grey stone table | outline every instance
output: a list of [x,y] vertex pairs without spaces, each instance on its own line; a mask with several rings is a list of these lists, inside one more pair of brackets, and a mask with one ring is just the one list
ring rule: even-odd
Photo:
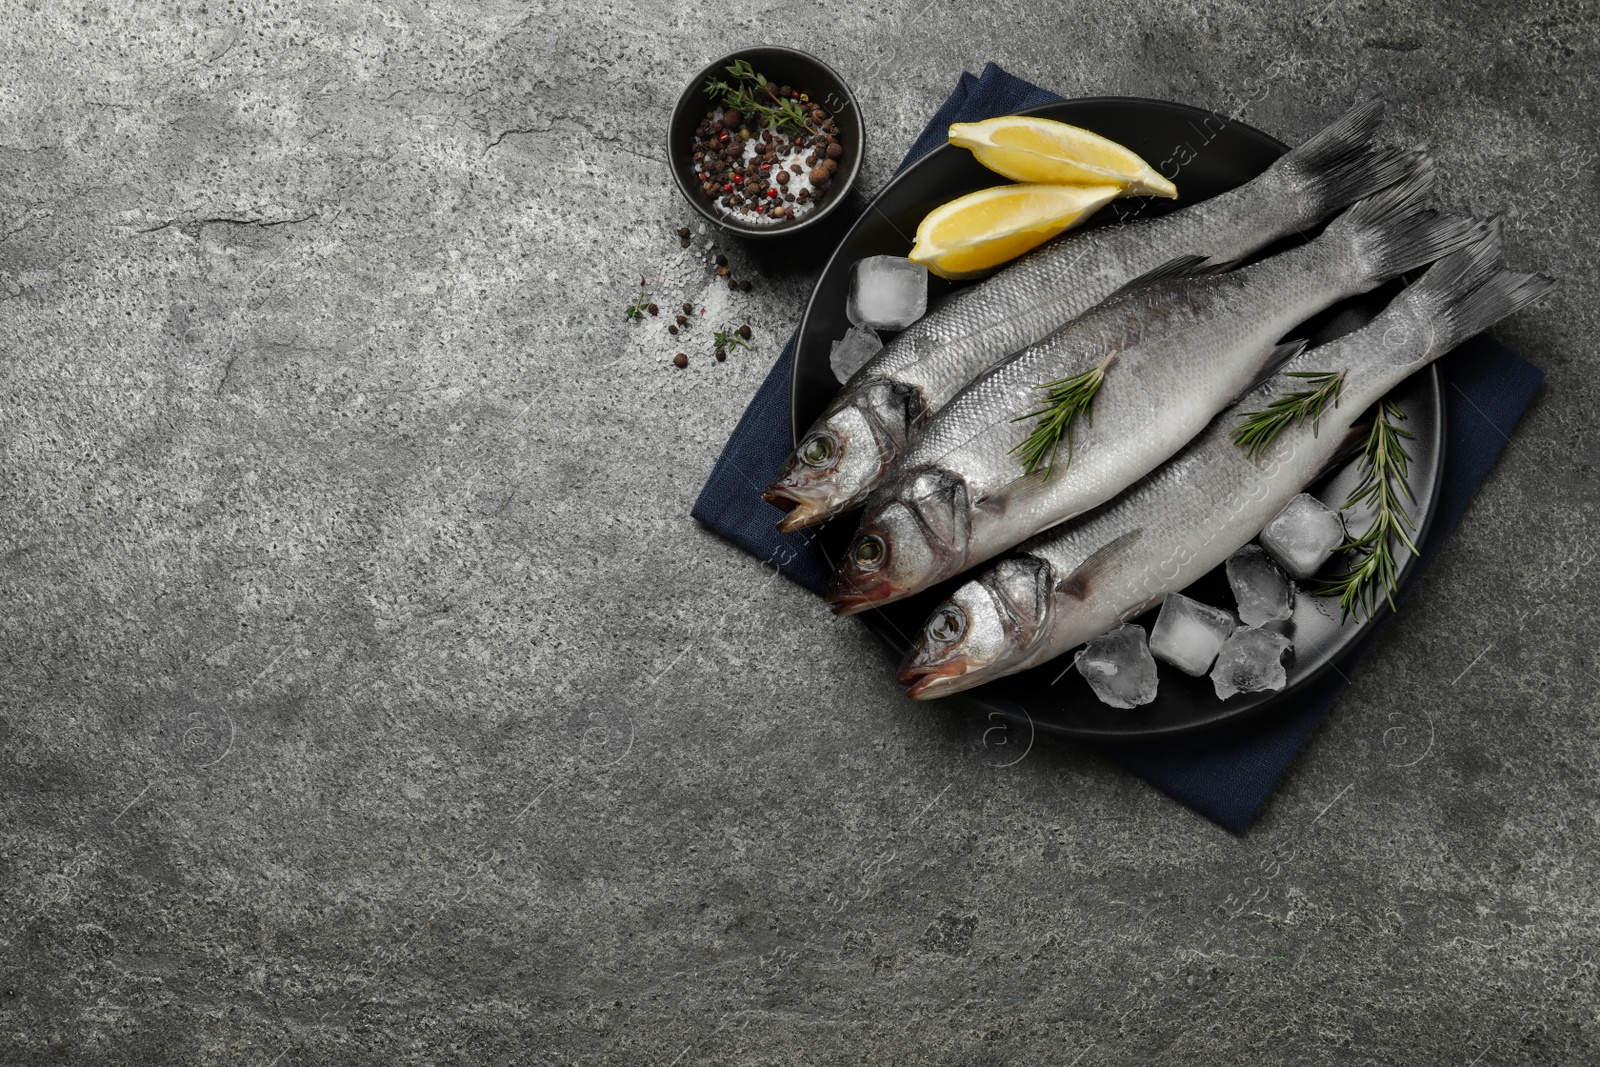
[[[7,3],[0,14],[0,859],[0,1064],[714,1064],[1574,1063],[1600,1056],[1595,573],[1597,151],[1594,8],[1586,4],[997,3],[767,4],[741,9],[683,3]],[[1370,90],[1387,95],[1396,137],[1431,143],[1454,205],[1506,215],[1512,260],[1562,277],[1559,295],[1498,333],[1549,374],[1545,389],[1449,544],[1248,836],[1228,835],[1083,748],[1043,745],[1011,767],[959,710],[908,703],[867,633],[695,526],[686,513],[717,451],[794,323],[819,259],[719,246],[753,291],[731,295],[708,272],[709,237],[682,251],[672,230],[691,219],[663,172],[661,130],[682,79],[716,53],[763,40],[821,53],[857,86],[874,141],[864,184],[876,189],[960,72],[992,59],[1065,95],[1135,94],[1212,106],[1294,141]],[[643,274],[666,302],[700,299],[756,329],[754,348],[715,364],[703,332],[675,345],[660,320],[628,324],[621,313]]]

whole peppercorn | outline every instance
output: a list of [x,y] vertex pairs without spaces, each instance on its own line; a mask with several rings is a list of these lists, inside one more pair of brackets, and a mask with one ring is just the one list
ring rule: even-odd
[[668,329],[669,334],[676,336],[678,333],[678,327],[675,325],[669,325],[667,329]]
[[726,267],[728,264],[728,260],[725,254],[718,254],[715,258],[715,264],[719,267]]
[[652,303],[647,306],[648,313],[652,316],[657,316],[659,312],[659,307],[654,303]]
[[786,212],[786,208],[781,205],[774,207],[771,213],[772,217],[777,218],[785,217]]
[[729,109],[724,114],[721,121],[724,127],[731,130],[739,128],[742,124],[743,118],[742,114],[736,109]]
[[786,171],[779,171],[776,176],[776,181],[781,185],[787,185],[790,179],[790,174]]
[[716,274],[721,277],[727,277],[730,273],[730,269],[726,266],[719,266],[716,270]]
[[673,359],[674,365],[680,368],[685,368],[688,364],[688,358],[686,354],[679,352]]
[[737,284],[739,289],[744,292],[749,292],[751,289],[751,283],[748,281],[741,281]]
[[686,302],[682,305],[684,314],[692,314],[694,309],[693,304],[689,302]]
[[740,338],[748,341],[752,335],[752,331],[748,324],[740,326],[736,332]]
[[675,323],[680,326],[687,324],[688,320],[686,314],[679,314],[675,316]]
[[718,347],[715,352],[715,357],[717,361],[721,362],[726,360],[726,348]]
[[837,160],[831,159],[825,159],[821,165],[825,167],[831,177],[838,169],[838,164]]
[[826,154],[829,159],[836,161],[842,158],[843,152],[842,146],[836,142],[829,144]]
[[686,238],[691,236],[691,231],[686,225],[678,228],[677,235],[682,238]]
[[688,237],[679,237],[680,248],[686,249],[690,247],[692,243],[691,239]]
[[830,180],[831,174],[826,165],[826,163],[822,163],[812,169],[809,174],[809,180],[814,187],[825,185]]

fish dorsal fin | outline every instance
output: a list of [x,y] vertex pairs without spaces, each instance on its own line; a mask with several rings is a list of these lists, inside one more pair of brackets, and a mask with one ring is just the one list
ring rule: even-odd
[[1239,399],[1263,385],[1275,375],[1292,359],[1306,350],[1310,342],[1303,338],[1284,342],[1274,347],[1258,375],[1234,400]]
[[1123,559],[1142,540],[1142,528],[1129,531],[1103,546],[1091,555],[1055,587],[1059,594],[1085,601],[1091,592],[1097,576]]
[[1208,255],[1184,255],[1171,260],[1125,283],[1107,297],[1108,300],[1122,296],[1132,291],[1157,282],[1188,277],[1197,277],[1224,272],[1229,266],[1225,264],[1210,265]]

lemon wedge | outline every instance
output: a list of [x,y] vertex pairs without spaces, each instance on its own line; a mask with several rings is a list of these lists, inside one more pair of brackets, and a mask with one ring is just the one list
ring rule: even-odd
[[1057,121],[1025,116],[1005,116],[974,123],[955,123],[949,128],[949,142],[970,150],[982,165],[1018,182],[1080,185],[1115,183],[1129,194],[1177,198],[1177,187],[1129,149],[1095,133]]
[[1015,184],[983,189],[948,202],[928,214],[919,225],[909,258],[941,277],[954,280],[976,277],[1041,244],[1078,223],[1125,192],[1120,184],[1075,185]]

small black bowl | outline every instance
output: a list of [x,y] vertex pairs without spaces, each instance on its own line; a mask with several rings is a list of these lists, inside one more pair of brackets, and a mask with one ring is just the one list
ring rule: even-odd
[[[765,45],[736,51],[716,60],[697,74],[681,94],[670,119],[667,140],[667,156],[675,183],[693,209],[727,232],[755,239],[780,238],[808,229],[829,216],[846,200],[859,171],[865,149],[864,127],[853,97],[838,74],[817,58],[795,49]],[[740,59],[748,61],[754,69],[772,82],[793,87],[821,105],[835,119],[844,156],[822,203],[796,219],[767,223],[744,222],[718,211],[711,197],[703,192],[694,175],[693,148],[696,128],[706,113],[720,105],[705,92],[705,83],[712,78],[729,79],[725,68]]]

